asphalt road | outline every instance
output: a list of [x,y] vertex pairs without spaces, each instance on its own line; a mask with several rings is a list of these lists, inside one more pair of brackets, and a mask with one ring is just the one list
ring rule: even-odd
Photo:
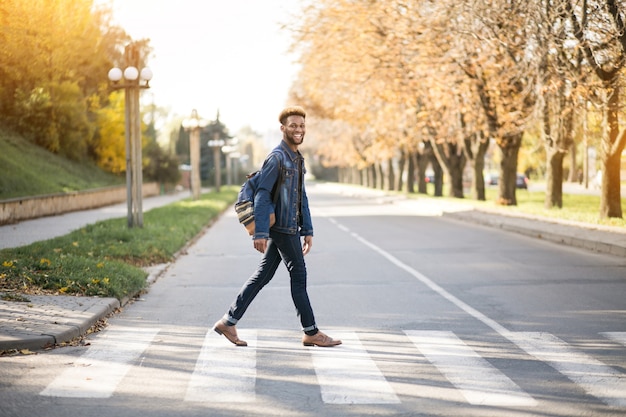
[[626,409],[626,260],[584,251],[494,229],[440,217],[436,208],[422,201],[386,204],[377,197],[337,195],[322,184],[309,187],[316,234],[312,251],[307,257],[310,295],[319,327],[331,336],[343,339],[344,344],[333,349],[303,348],[297,318],[290,298],[288,276],[282,266],[273,281],[261,292],[238,327],[241,338],[250,342],[248,348],[237,348],[210,330],[212,324],[223,314],[259,259],[248,237],[229,212],[217,222],[150,289],[148,293],[109,320],[107,330],[90,336],[88,345],[58,349],[34,355],[0,358],[0,416],[304,416],[625,416]]

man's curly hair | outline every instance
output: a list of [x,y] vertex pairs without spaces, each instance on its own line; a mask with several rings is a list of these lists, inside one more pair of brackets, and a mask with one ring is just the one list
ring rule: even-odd
[[290,106],[282,110],[279,116],[279,120],[282,125],[284,125],[286,121],[287,118],[294,115],[301,116],[306,119],[306,113],[304,109],[302,107],[298,106]]

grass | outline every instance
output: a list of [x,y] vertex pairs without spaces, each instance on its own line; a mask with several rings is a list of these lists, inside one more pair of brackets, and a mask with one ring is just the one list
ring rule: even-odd
[[29,196],[69,192],[124,184],[125,178],[105,172],[92,164],[79,163],[49,152],[16,135],[0,129],[0,200]]
[[[495,203],[498,196],[498,189],[494,187],[487,187],[486,192],[486,201],[479,201],[467,198],[461,200],[447,197],[436,197],[440,198],[448,198],[453,201],[463,201],[478,208],[496,209],[502,213],[531,215],[548,218],[598,225],[618,227],[626,227],[626,220],[622,218],[601,219],[599,216],[600,196],[581,194],[563,194],[563,207],[548,209],[544,208],[545,193],[541,191],[531,191],[520,189],[516,191],[517,206],[503,206]],[[626,198],[622,197],[622,209],[626,211]],[[432,195],[433,189],[428,188],[428,192]],[[423,193],[412,195],[424,197]],[[444,196],[446,191],[444,186]]]
[[197,201],[188,199],[150,210],[144,214],[144,228],[128,229],[126,217],[102,221],[84,227],[64,236],[16,248],[0,250],[0,292],[4,291],[4,300],[13,292],[32,294],[66,294],[123,298],[132,296],[144,289],[147,273],[141,268],[171,261],[176,253],[223,211],[235,201],[238,187],[223,187],[219,193],[214,192],[205,194]]

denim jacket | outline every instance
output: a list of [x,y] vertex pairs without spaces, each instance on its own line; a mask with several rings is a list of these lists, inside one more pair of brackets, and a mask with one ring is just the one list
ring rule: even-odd
[[[269,238],[269,214],[275,212],[276,222],[271,230],[287,234],[294,234],[298,233],[302,236],[313,235],[313,230],[307,197],[304,184],[304,175],[306,171],[302,160],[302,196],[301,207],[297,208],[298,198],[298,158],[302,159],[301,154],[293,152],[285,142],[281,142],[267,157],[259,174],[260,176],[255,196],[254,206],[255,230],[253,239]],[[276,191],[280,193],[275,208],[272,201],[271,192],[274,185],[279,178],[281,167],[283,171],[283,179],[281,187]]]

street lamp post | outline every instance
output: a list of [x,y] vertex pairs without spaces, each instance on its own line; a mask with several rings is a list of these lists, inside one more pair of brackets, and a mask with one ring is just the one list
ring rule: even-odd
[[237,151],[237,138],[235,138],[230,141],[230,144],[222,146],[221,151],[225,154],[226,160],[226,173],[227,185],[233,185],[233,160],[239,158],[240,154]]
[[213,149],[213,153],[215,169],[215,191],[218,192],[220,191],[221,183],[221,160],[220,156],[221,148],[225,145],[225,141],[223,139],[219,139],[219,133],[215,131],[214,139],[208,141],[208,146]]
[[197,201],[200,197],[201,186],[200,163],[200,134],[201,128],[205,127],[208,123],[206,120],[199,118],[197,110],[193,109],[192,112],[191,117],[183,120],[182,125],[184,129],[190,133],[190,162],[192,171],[191,172],[191,188],[193,199]]
[[125,121],[127,206],[128,227],[143,227],[142,198],[142,154],[141,125],[139,105],[139,90],[149,88],[149,82],[152,78],[152,72],[148,67],[138,70],[139,56],[137,46],[132,43],[125,47],[125,59],[127,66],[125,70],[115,67],[109,71],[108,78],[113,84],[112,89],[125,89]]

